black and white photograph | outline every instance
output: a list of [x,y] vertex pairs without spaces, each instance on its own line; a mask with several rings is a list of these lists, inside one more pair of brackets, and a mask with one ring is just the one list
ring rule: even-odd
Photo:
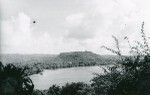
[[150,95],[150,0],[0,0],[0,95]]

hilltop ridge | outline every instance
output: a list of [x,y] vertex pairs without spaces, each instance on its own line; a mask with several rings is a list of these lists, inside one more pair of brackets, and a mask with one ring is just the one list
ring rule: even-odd
[[49,69],[66,68],[72,67],[85,66],[91,66],[98,65],[113,64],[117,62],[118,58],[117,56],[109,55],[102,55],[96,54],[92,52],[88,51],[75,51],[73,52],[64,52],[57,55],[43,54],[34,54],[28,55],[12,54],[8,54],[0,55],[2,63],[4,64],[8,64],[11,63],[17,65],[15,66],[20,66],[22,67],[27,66],[29,70],[30,74],[37,73],[41,72],[43,69]]

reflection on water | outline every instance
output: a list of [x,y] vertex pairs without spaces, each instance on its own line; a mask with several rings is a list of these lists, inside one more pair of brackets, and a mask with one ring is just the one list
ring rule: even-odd
[[35,74],[31,76],[31,80],[32,78],[34,85],[35,83],[35,89],[43,89],[41,90],[47,89],[54,84],[62,86],[63,85],[67,83],[68,81],[68,83],[75,82],[81,82],[90,83],[90,80],[95,76],[94,73],[98,73],[100,74],[104,73],[102,68],[98,66],[91,66],[89,67],[80,67],[66,68],[62,69],[50,70],[45,70],[41,73],[43,74]]

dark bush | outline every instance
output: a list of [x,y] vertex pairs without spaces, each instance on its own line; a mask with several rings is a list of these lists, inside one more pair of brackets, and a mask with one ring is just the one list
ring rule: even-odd
[[68,83],[64,86],[61,87],[59,86],[54,85],[49,88],[47,92],[46,90],[47,93],[44,95],[94,95],[94,91],[91,86],[81,82],[76,82],[78,83]]
[[47,95],[60,95],[61,93],[61,88],[58,86],[55,85],[51,86],[48,90]]
[[66,84],[66,85],[62,87],[61,94],[59,95],[93,95],[93,92],[91,86],[88,85],[81,82],[76,83]]
[[29,78],[25,72],[26,68],[20,68],[15,66],[11,64],[7,64],[6,66],[3,66],[1,62],[0,65],[0,95],[31,95],[34,88],[34,84],[33,84],[31,79]]

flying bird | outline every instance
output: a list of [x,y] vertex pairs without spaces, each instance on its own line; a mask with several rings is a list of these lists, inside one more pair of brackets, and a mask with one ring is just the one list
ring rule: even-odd
[[33,21],[33,23],[36,23],[36,21]]

